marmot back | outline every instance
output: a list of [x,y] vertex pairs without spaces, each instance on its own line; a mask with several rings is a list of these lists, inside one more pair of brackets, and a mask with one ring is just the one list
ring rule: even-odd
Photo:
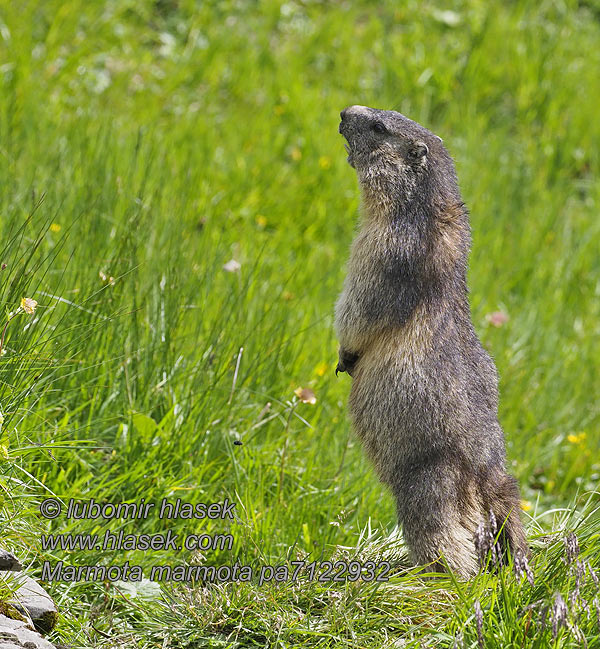
[[340,131],[348,141],[349,162],[356,170],[363,198],[362,221],[352,246],[344,288],[336,305],[336,327],[340,345],[338,371],[348,372],[353,378],[349,404],[353,425],[381,480],[391,488],[397,504],[398,518],[413,561],[443,571],[442,555],[452,570],[465,577],[475,574],[478,567],[474,535],[481,522],[494,516],[502,530],[498,539],[502,549],[528,554],[521,518],[518,483],[506,473],[504,437],[497,418],[498,396],[496,367],[476,336],[471,320],[466,280],[470,235],[468,215],[459,192],[454,165],[440,138],[397,112],[354,106],[341,112]]

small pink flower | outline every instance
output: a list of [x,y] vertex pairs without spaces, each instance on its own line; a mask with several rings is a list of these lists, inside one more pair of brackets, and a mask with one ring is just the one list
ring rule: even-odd
[[500,327],[504,324],[509,321],[509,316],[505,313],[501,311],[496,311],[486,315],[486,319],[488,323],[495,327]]

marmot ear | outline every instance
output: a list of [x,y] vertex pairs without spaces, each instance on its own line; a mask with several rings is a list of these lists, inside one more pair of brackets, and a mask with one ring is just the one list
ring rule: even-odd
[[418,141],[414,142],[408,152],[409,157],[413,160],[420,160],[428,154],[429,150],[427,146],[424,142]]

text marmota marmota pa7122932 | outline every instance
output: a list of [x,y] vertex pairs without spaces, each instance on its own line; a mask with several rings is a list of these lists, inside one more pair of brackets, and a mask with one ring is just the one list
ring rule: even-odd
[[495,516],[500,533],[498,543],[502,552],[528,553],[520,512],[520,496],[516,480],[506,472],[504,435],[497,419],[498,383],[495,365],[476,334],[471,319],[466,280],[470,235],[468,213],[462,201],[453,163],[440,138],[400,113],[354,105],[341,112],[340,133],[347,139],[348,161],[356,171],[362,195],[361,223],[352,245],[344,286],[336,305],[336,328],[340,345],[338,370],[353,376],[349,403],[353,425],[381,480],[392,490],[397,506],[398,518],[412,561],[442,572],[445,563],[456,573],[468,578],[476,573],[479,565],[473,536],[481,522]]

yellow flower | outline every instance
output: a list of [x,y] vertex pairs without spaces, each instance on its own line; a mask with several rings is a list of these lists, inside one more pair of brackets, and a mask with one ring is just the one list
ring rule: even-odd
[[329,364],[323,361],[324,362],[319,363],[315,369],[316,374],[320,377],[324,376],[326,372],[327,372],[329,368]]
[[22,298],[20,305],[21,309],[26,313],[30,315],[34,314],[36,308],[39,302],[31,298]]
[[521,509],[524,511],[529,511],[532,507],[531,503],[527,500],[523,500],[525,499],[521,500]]
[[266,216],[258,214],[256,218],[256,222],[259,227],[263,228],[267,225],[267,221]]
[[331,158],[327,156],[321,156],[318,161],[319,167],[324,170],[329,169],[331,166]]
[[567,436],[568,443],[569,442],[573,444],[580,445],[585,441],[585,440],[587,436],[585,432],[580,432],[578,433],[572,433]]
[[52,223],[49,228],[51,232],[58,233],[61,229],[61,225],[57,223]]

